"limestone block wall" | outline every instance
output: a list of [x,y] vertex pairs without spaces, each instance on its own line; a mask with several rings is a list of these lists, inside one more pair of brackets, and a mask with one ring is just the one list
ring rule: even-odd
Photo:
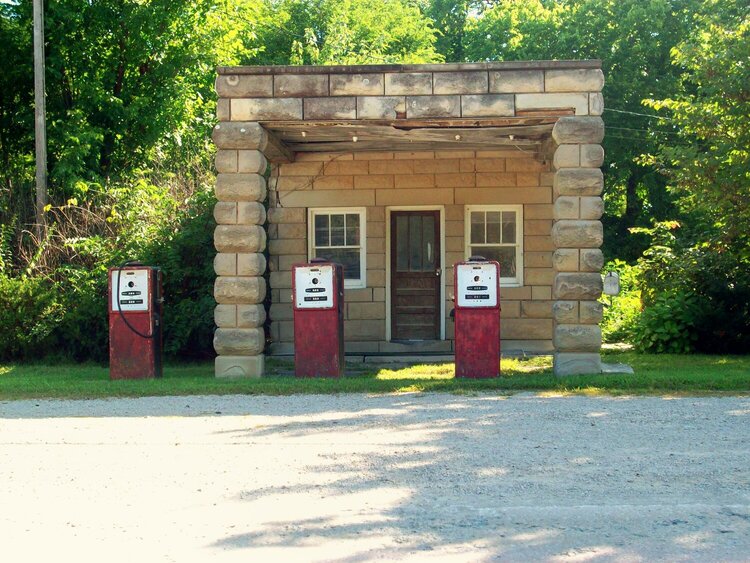
[[576,115],[601,115],[603,108],[602,94],[603,76],[597,65],[587,61],[576,62],[494,63],[436,65],[390,65],[355,67],[238,67],[220,68],[215,87],[219,97],[217,113],[219,121],[281,121],[288,120],[434,118],[506,117],[539,114],[552,108],[572,108]]
[[505,150],[335,153],[300,153],[294,163],[275,165],[269,184],[269,259],[271,302],[271,354],[290,354],[293,350],[293,329],[291,299],[291,265],[306,261],[308,249],[307,208],[366,207],[367,288],[345,290],[345,347],[349,353],[395,352],[410,349],[402,344],[386,342],[386,209],[393,206],[437,206],[443,209],[445,224],[445,315],[446,341],[431,343],[433,350],[452,351],[453,323],[448,317],[452,307],[453,265],[465,259],[465,206],[481,204],[521,204],[523,214],[524,286],[501,288],[503,349],[532,352],[551,352],[553,336],[552,303],[553,264],[552,222],[553,216],[551,163],[539,160],[536,155],[510,148]]
[[553,309],[555,324],[554,340],[555,352],[555,372],[559,375],[601,372],[600,361],[602,305],[598,300],[602,292],[601,270],[603,265],[603,256],[600,249],[603,239],[603,228],[600,220],[604,210],[601,196],[603,188],[603,176],[600,169],[604,158],[604,152],[600,144],[604,134],[603,121],[598,117],[564,117],[557,122],[553,130],[553,139],[557,146],[554,155],[554,223],[552,234],[555,249],[553,260],[555,273],[553,293],[554,300]]

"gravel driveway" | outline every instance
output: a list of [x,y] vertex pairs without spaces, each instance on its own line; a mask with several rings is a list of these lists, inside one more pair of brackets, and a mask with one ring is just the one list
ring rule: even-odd
[[5,561],[364,561],[382,559],[481,561],[491,560],[612,561],[750,560],[750,398],[612,398],[423,394],[379,396],[181,397],[80,401],[24,401],[0,403],[0,556]]

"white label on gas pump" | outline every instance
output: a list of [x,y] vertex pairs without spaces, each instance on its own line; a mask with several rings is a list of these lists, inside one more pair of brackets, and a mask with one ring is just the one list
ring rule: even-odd
[[297,309],[308,309],[333,308],[334,304],[333,299],[333,290],[334,268],[330,265],[298,267],[295,270],[295,294],[294,298]]
[[[112,272],[112,310],[116,312],[120,310],[124,312],[133,311],[147,311],[149,308],[149,296],[148,270],[129,270],[125,269],[121,271],[116,270]],[[118,288],[118,281],[121,273],[122,275],[119,285],[119,295],[117,294]]]
[[495,307],[498,303],[498,282],[496,265],[491,263],[469,263],[456,265],[457,284],[456,289],[456,302],[459,307]]

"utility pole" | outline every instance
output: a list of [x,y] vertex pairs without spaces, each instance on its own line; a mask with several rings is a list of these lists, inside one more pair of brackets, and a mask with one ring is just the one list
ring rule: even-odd
[[34,58],[35,115],[36,182],[36,230],[37,239],[41,241],[45,221],[44,216],[44,209],[48,202],[47,179],[47,153],[46,130],[45,73],[44,34],[43,11],[43,0],[33,0],[33,24]]

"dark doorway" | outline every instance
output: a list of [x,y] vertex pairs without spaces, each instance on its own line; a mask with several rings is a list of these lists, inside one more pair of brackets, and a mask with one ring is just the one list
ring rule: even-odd
[[391,272],[391,340],[431,340],[440,338],[440,285],[442,281],[440,259],[441,254],[440,241],[440,211],[392,211],[390,216]]

